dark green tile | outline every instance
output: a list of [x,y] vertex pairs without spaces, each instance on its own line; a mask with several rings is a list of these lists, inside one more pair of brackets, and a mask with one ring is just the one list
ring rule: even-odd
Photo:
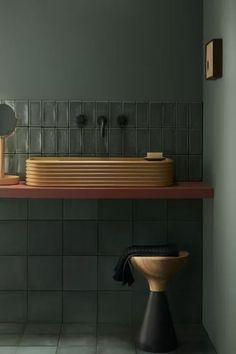
[[99,223],[99,254],[106,255],[121,255],[125,248],[126,248],[132,244],[132,226],[131,222],[113,221],[105,221]]
[[56,346],[58,342],[59,338],[59,334],[34,334],[30,334],[24,333],[24,334],[21,339],[19,345],[21,347],[41,347],[39,346],[49,347]]
[[164,104],[163,105],[164,110],[163,115],[163,127],[175,127],[176,125],[176,104],[174,103],[166,103]]
[[56,154],[57,140],[56,128],[43,128],[42,131],[42,153],[45,155],[52,155]]
[[177,103],[176,122],[177,128],[183,129],[187,129],[188,127],[188,125],[189,107],[187,103]]
[[29,122],[29,108],[28,101],[15,101],[15,112],[17,119],[17,126],[28,126]]
[[56,351],[57,347],[55,346],[48,347],[44,346],[28,346],[24,347],[22,346],[17,348],[16,354],[56,354]]
[[133,102],[125,102],[124,105],[124,113],[127,117],[127,127],[136,127],[136,104]]
[[77,127],[77,116],[81,114],[82,112],[82,103],[77,101],[73,101],[71,102],[70,103],[69,121],[69,126],[72,127]]
[[202,103],[191,103],[189,107],[190,114],[189,117],[189,125],[190,129],[202,129],[203,119],[202,120],[203,112],[203,107]]
[[176,130],[172,128],[164,128],[163,131],[163,150],[164,154],[175,154],[176,152]]
[[30,199],[29,202],[29,219],[34,220],[57,220],[61,219],[62,215],[62,202],[61,200],[49,199]]
[[189,150],[189,135],[187,130],[180,129],[182,130],[176,130],[176,153],[179,154],[188,154]]
[[97,254],[97,225],[96,221],[91,221],[93,220],[88,221],[66,220],[63,224],[63,255],[93,255]]
[[42,148],[42,133],[41,128],[33,127],[35,128],[29,128],[29,150],[30,154],[41,154]]
[[62,261],[61,257],[57,256],[30,256],[28,260],[28,286],[30,290],[60,290],[62,286]]
[[59,221],[29,221],[28,226],[28,250],[29,254],[34,255],[58,255],[62,254],[62,223]]
[[59,101],[56,103],[57,121],[57,126],[60,127],[68,127],[69,123],[69,102],[67,101]]
[[120,128],[120,127],[117,120],[118,116],[122,114],[122,103],[120,102],[111,102],[110,105],[110,126],[113,128]]
[[93,323],[63,323],[62,326],[61,332],[64,334],[91,334],[96,335],[97,329],[97,325]]
[[96,107],[95,102],[83,102],[82,105],[82,113],[86,115],[86,127],[93,128],[96,126],[96,113],[95,115]]
[[175,156],[175,176],[177,181],[188,181],[188,170],[189,166],[188,155],[179,155]]
[[171,200],[169,201],[168,202],[168,219],[171,220],[193,220],[191,221],[200,220],[201,222],[202,216],[202,201],[200,200]]
[[27,200],[25,199],[6,199],[2,198],[4,199],[0,199],[0,220],[13,220],[13,219],[17,220],[26,219],[27,217]]
[[15,131],[16,137],[16,152],[19,153],[27,153],[29,150],[29,135],[28,128],[25,128],[20,127],[16,128],[16,133]]
[[149,126],[148,115],[149,111],[149,107],[148,103],[137,103],[137,127],[140,128],[145,128]]
[[23,334],[25,326],[24,324],[20,323],[0,323],[0,334]]
[[150,132],[150,151],[153,152],[159,152],[163,151],[163,146],[162,129],[160,128],[158,129],[151,129]]
[[0,321],[3,322],[16,322],[20,323],[26,321],[27,311],[27,293],[24,291],[4,291],[0,292]]
[[70,200],[68,199],[64,201],[64,219],[87,219],[91,220],[97,218],[97,201],[95,200],[91,200],[85,199],[87,200],[80,200],[72,199]]
[[109,129],[109,143],[110,141],[109,147],[109,151],[110,155],[121,155],[122,153],[122,131],[119,127],[118,129]]
[[27,257],[25,256],[0,256],[0,289],[3,290],[22,290],[26,289],[27,283]]
[[114,323],[131,324],[131,312],[132,296],[131,292],[117,291],[106,291],[100,292],[98,297],[99,301],[98,316],[98,323]]
[[141,200],[136,200],[135,203],[135,219],[138,220],[165,220],[167,217],[167,202],[164,200],[152,200],[145,199]]
[[82,130],[80,129],[69,129],[69,153],[72,155],[77,155],[81,154],[82,150]]
[[64,256],[63,265],[63,286],[64,290],[97,290],[97,256]]
[[26,255],[27,251],[27,222],[25,221],[16,221],[10,220],[12,221],[0,221],[0,254],[3,255]]
[[124,154],[127,156],[135,156],[137,152],[137,131],[138,130],[130,128],[132,129],[128,129],[124,130]]
[[202,179],[202,156],[200,155],[189,155],[189,180],[192,181],[201,181]]
[[82,136],[82,154],[87,155],[95,155],[96,153],[96,130],[94,129],[83,129]]
[[57,351],[57,354],[96,354],[97,352],[96,346],[75,346],[77,347],[71,346],[73,347],[59,347]]
[[17,346],[20,341],[21,335],[19,334],[0,334],[0,350],[2,346]]
[[147,129],[138,129],[137,132],[137,152],[138,156],[146,156],[146,154],[149,150],[150,152],[149,145],[149,130]]
[[54,334],[59,335],[61,327],[61,324],[59,323],[49,323],[51,324],[45,323],[27,323],[26,326],[24,333],[29,335],[36,334],[41,334],[45,335],[50,334]]
[[150,127],[162,127],[163,119],[163,104],[161,103],[151,103],[150,108]]
[[165,222],[160,222],[145,221],[141,222],[136,222],[134,226],[134,244],[141,245],[156,245],[167,242],[167,233],[166,226]]
[[189,133],[189,153],[192,154],[201,154],[202,152],[202,131],[200,130],[190,130]]
[[75,347],[73,346],[80,347],[86,347],[91,346],[95,348],[96,348],[96,335],[94,334],[77,334],[68,334],[62,333],[59,340],[58,347]]
[[132,218],[132,201],[130,200],[99,200],[99,219],[102,220],[128,220]]
[[42,108],[43,114],[42,125],[46,127],[56,127],[57,123],[56,110],[56,102],[54,101],[43,101],[43,105]]
[[94,291],[89,292],[87,291],[75,292],[71,292],[67,291],[63,293],[63,322],[66,323],[74,323],[72,322],[79,323],[77,322],[86,323],[95,323],[97,320],[97,293]]
[[29,125],[32,126],[41,126],[41,102],[39,101],[31,101],[29,107]]
[[31,322],[48,322],[48,323],[52,322],[56,323],[61,322],[62,318],[62,312],[61,314],[62,304],[62,292],[53,291],[49,292],[50,291],[42,291],[38,292],[36,291],[32,291],[28,293],[28,321]]
[[57,129],[57,154],[63,155],[63,154],[67,155],[69,152],[69,130],[65,128],[66,129]]

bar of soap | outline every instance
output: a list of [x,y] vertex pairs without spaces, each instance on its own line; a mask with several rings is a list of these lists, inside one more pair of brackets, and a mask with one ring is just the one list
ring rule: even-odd
[[161,152],[147,152],[147,156],[145,156],[149,159],[154,159],[163,158],[163,153]]

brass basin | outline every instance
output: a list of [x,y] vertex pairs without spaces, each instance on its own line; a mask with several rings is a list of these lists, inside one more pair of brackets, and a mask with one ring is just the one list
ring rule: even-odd
[[168,186],[173,184],[173,162],[170,158],[159,161],[148,161],[142,158],[106,157],[35,157],[29,158],[26,162],[26,184],[32,186],[41,187],[39,186],[72,187],[103,187],[107,186],[114,187],[135,187],[139,186],[146,187],[155,187]]

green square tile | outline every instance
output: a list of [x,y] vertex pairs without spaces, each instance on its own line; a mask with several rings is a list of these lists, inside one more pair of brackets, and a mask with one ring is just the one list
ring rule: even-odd
[[28,245],[29,249],[28,250],[29,254],[34,255],[60,255],[62,252],[62,222],[58,221],[29,221],[28,226]]
[[99,200],[99,219],[102,220],[130,220],[132,217],[132,201],[130,200]]
[[62,334],[59,341],[58,346],[61,347],[72,347],[76,346],[81,347],[79,346],[86,347],[91,346],[96,347],[96,335],[90,334]]
[[0,289],[3,290],[22,290],[26,289],[27,283],[27,257],[25,256],[0,256]]
[[0,346],[14,346],[18,345],[18,344],[20,341],[21,335],[19,334],[0,334]]
[[0,348],[0,354],[15,354],[17,349],[17,347],[9,346],[3,346],[1,347]]
[[48,292],[50,291],[42,291],[40,292],[34,291],[28,293],[28,322],[52,322],[57,323],[62,320],[62,315],[61,311],[62,307],[62,296],[61,292],[54,291]]
[[135,219],[138,220],[165,220],[167,217],[167,202],[164,200],[150,200],[145,199],[141,200],[136,200],[135,203]]
[[21,323],[0,323],[0,334],[22,334],[24,331],[25,325]]
[[59,337],[59,334],[24,334],[21,339],[19,345],[20,346],[26,347],[31,346],[47,346],[45,347],[54,346],[54,347],[57,345]]
[[29,202],[29,219],[34,220],[57,220],[61,219],[62,215],[62,202],[61,200],[51,199],[30,199]]
[[27,252],[27,222],[25,221],[16,221],[10,220],[12,221],[0,221],[0,254],[3,255],[25,255]]
[[96,221],[91,221],[93,220],[88,221],[66,220],[63,224],[63,255],[82,255],[80,254],[88,255],[93,255],[97,254],[97,225]]
[[26,326],[24,333],[25,334],[29,335],[36,334],[41,334],[45,335],[50,334],[58,334],[60,333],[61,325],[60,323],[27,323]]
[[20,323],[26,321],[27,309],[27,293],[24,291],[3,291],[1,292],[0,293],[0,322],[16,322]]
[[18,347],[16,353],[17,354],[56,354],[56,347],[42,347],[38,346],[36,347]]
[[97,201],[95,200],[87,200],[89,199],[83,200],[78,200],[74,199],[70,200],[68,199],[64,201],[64,219],[87,219],[92,220],[97,218]]
[[97,319],[97,292],[93,291],[82,291],[78,292],[74,291],[67,291],[63,293],[63,319],[64,323],[77,323],[79,322],[87,324],[96,323]]
[[97,290],[97,256],[64,256],[63,265],[63,286],[64,290]]
[[97,351],[96,347],[92,346],[85,347],[81,346],[80,347],[76,346],[77,347],[59,347],[57,351],[57,354],[96,354],[97,352]]
[[59,256],[30,256],[28,260],[28,286],[30,290],[60,290],[62,286],[62,258]]
[[126,325],[131,323],[131,312],[132,296],[131,292],[119,291],[103,291],[99,292],[98,299],[99,303],[98,314],[98,323],[121,323]]
[[93,323],[63,323],[62,326],[62,330],[61,330],[63,334],[91,334],[96,335],[97,331],[97,325]]
[[134,225],[134,244],[141,245],[156,245],[161,244],[167,242],[167,236],[166,223],[163,221],[156,222],[154,221],[136,221]]
[[99,336],[97,342],[98,352],[108,351],[108,349],[113,350],[119,350],[123,349],[125,353],[126,351],[135,352],[135,345],[133,340],[130,336],[123,334],[109,334],[111,335]]
[[168,202],[168,219],[171,220],[200,220],[201,222],[202,216],[202,201],[200,200],[171,200],[169,201]]
[[99,254],[106,255],[119,255],[123,253],[124,249],[132,244],[132,223],[124,221],[124,222],[120,221],[116,222],[117,221],[104,221],[99,223]]
[[27,219],[27,200],[25,199],[6,199],[2,198],[4,199],[0,199],[0,220],[16,220]]

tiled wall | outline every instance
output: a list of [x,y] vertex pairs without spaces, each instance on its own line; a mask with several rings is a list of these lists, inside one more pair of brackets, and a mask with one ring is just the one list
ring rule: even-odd
[[202,202],[197,200],[170,201],[158,200],[23,200],[0,199],[0,322],[84,322],[92,322],[132,324],[140,324],[147,296],[147,285],[141,275],[136,274],[136,282],[132,288],[123,287],[112,279],[112,271],[118,257],[126,246],[133,244],[152,244],[169,241],[177,242],[180,248],[189,250],[191,254],[189,263],[170,283],[169,294],[171,308],[175,322],[196,323],[201,322],[202,286]]
[[[176,179],[184,181],[191,180],[197,181],[202,179],[202,103],[194,103],[114,102],[48,101],[5,101],[13,106],[18,117],[18,124],[15,135],[8,138],[6,146],[6,162],[7,172],[20,174],[24,180],[25,170],[25,161],[28,156],[76,155],[93,156],[100,155],[121,156],[144,156],[147,151],[163,151],[166,156],[173,157],[175,163]],[[101,115],[105,115],[109,119],[105,131],[105,137],[101,139],[100,130],[96,119]],[[85,113],[87,117],[86,126],[82,129],[78,127],[76,118],[79,113]],[[128,118],[128,123],[124,130],[120,128],[117,122],[117,118],[123,112]]]

